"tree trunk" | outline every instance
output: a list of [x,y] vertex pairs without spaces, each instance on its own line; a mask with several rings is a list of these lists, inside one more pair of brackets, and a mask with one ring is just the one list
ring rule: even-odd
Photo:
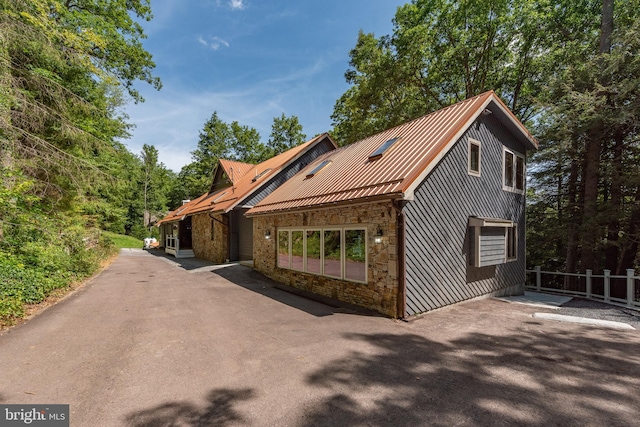
[[577,142],[574,138],[570,155],[571,160],[568,180],[567,185],[567,220],[568,218],[567,229],[568,233],[567,238],[567,249],[565,265],[565,272],[570,273],[576,273],[578,265],[578,233],[577,226],[580,222],[577,195],[577,191],[579,167],[579,161],[577,157]]
[[608,214],[609,218],[607,237],[607,242],[605,262],[605,268],[613,272],[613,274],[623,274],[619,260],[620,251],[619,246],[620,219],[621,213],[622,187],[622,172],[623,145],[623,136],[621,132],[617,132],[615,136],[614,156],[612,162],[612,173]]
[[[582,237],[582,268],[597,270],[595,259],[595,253],[600,236],[598,213],[598,186],[600,175],[600,157],[603,144],[604,130],[604,125],[601,120],[597,120],[587,134],[586,157],[584,175],[584,199],[583,222],[581,231]],[[613,28],[613,16],[614,0],[603,0],[599,54],[608,54],[611,47],[611,39]],[[600,82],[604,87],[608,83],[601,80]],[[607,95],[603,92],[602,97]]]
[[635,262],[637,257],[639,237],[635,234],[640,230],[640,187],[638,187],[636,192],[635,201],[631,211],[629,222],[626,231],[627,239],[630,243],[623,248],[620,261],[620,270],[623,271],[628,268],[635,268]]

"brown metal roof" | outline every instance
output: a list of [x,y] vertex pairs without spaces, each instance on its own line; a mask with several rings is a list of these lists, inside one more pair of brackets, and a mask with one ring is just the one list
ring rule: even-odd
[[335,142],[334,142],[326,132],[306,142],[259,164],[254,165],[220,159],[220,166],[224,168],[230,178],[229,171],[232,166],[234,170],[233,185],[219,190],[213,193],[206,193],[168,214],[155,225],[159,225],[163,223],[182,220],[185,216],[207,211],[214,212],[228,212],[248,197],[267,180],[275,175],[311,148],[326,138],[336,148]]
[[[268,196],[249,211],[248,215],[268,213],[294,209],[301,209],[330,204],[384,197],[410,199],[416,187],[469,126],[487,107],[499,113],[499,117],[518,133],[521,140],[531,148],[537,147],[537,142],[495,94],[490,91],[369,137],[355,143],[330,152],[319,158]],[[384,143],[392,138],[399,138],[382,156],[370,161],[369,156]],[[327,159],[332,162],[316,175],[307,179],[307,173]]]
[[227,175],[232,182],[236,182],[244,176],[248,172],[252,170],[256,165],[252,164],[223,159],[219,159],[219,164],[224,170]]

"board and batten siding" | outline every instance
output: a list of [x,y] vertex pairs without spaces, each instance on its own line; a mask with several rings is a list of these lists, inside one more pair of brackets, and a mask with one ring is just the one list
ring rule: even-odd
[[247,218],[244,214],[248,209],[238,209],[233,212],[237,212],[238,230],[238,241],[239,245],[238,256],[239,261],[253,260],[253,219]]
[[[525,154],[525,149],[508,130],[501,125],[493,115],[480,117],[453,146],[429,175],[415,190],[415,199],[407,204],[404,209],[406,229],[406,278],[406,316],[413,315],[483,295],[503,292],[507,293],[525,283],[525,195],[502,190],[503,145],[516,152]],[[482,267],[470,267],[470,240],[468,223],[471,216],[510,220],[517,224],[518,240],[517,259],[506,263]],[[481,141],[481,176],[473,176],[468,174],[468,137]]]

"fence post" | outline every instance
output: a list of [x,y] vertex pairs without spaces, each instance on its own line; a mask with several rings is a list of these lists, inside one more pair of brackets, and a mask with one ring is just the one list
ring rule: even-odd
[[633,307],[634,298],[635,290],[635,276],[634,278],[635,273],[634,269],[628,269],[626,270],[627,274],[627,304],[629,307]]
[[604,272],[604,301],[609,303],[610,299],[610,270],[605,269]]
[[592,297],[592,270],[587,268],[586,273],[586,298],[589,299]]
[[537,292],[540,292],[541,290],[541,266],[537,266],[535,267],[536,277],[536,288]]

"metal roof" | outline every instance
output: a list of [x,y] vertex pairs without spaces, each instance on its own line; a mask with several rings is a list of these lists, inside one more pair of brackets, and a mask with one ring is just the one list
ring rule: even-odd
[[236,182],[244,176],[248,172],[252,170],[257,165],[223,159],[219,159],[219,164],[224,170],[227,175],[232,182]]
[[[314,208],[329,204],[363,201],[373,198],[398,198],[411,199],[415,188],[484,110],[489,109],[529,148],[537,148],[537,141],[515,117],[492,90],[401,125],[387,130],[321,156],[251,209],[247,215],[263,214],[295,209]],[[381,145],[394,138],[399,139],[379,157],[370,157]],[[324,161],[331,161],[318,176],[307,177],[308,173]]]
[[206,193],[169,213],[155,225],[182,220],[186,216],[202,212],[228,212],[248,197],[265,182],[278,173],[317,144],[326,139],[336,148],[335,142],[334,142],[326,132],[306,142],[256,165],[230,161],[221,159],[218,164],[225,169],[230,179],[229,170],[234,167],[233,185],[213,192]]

